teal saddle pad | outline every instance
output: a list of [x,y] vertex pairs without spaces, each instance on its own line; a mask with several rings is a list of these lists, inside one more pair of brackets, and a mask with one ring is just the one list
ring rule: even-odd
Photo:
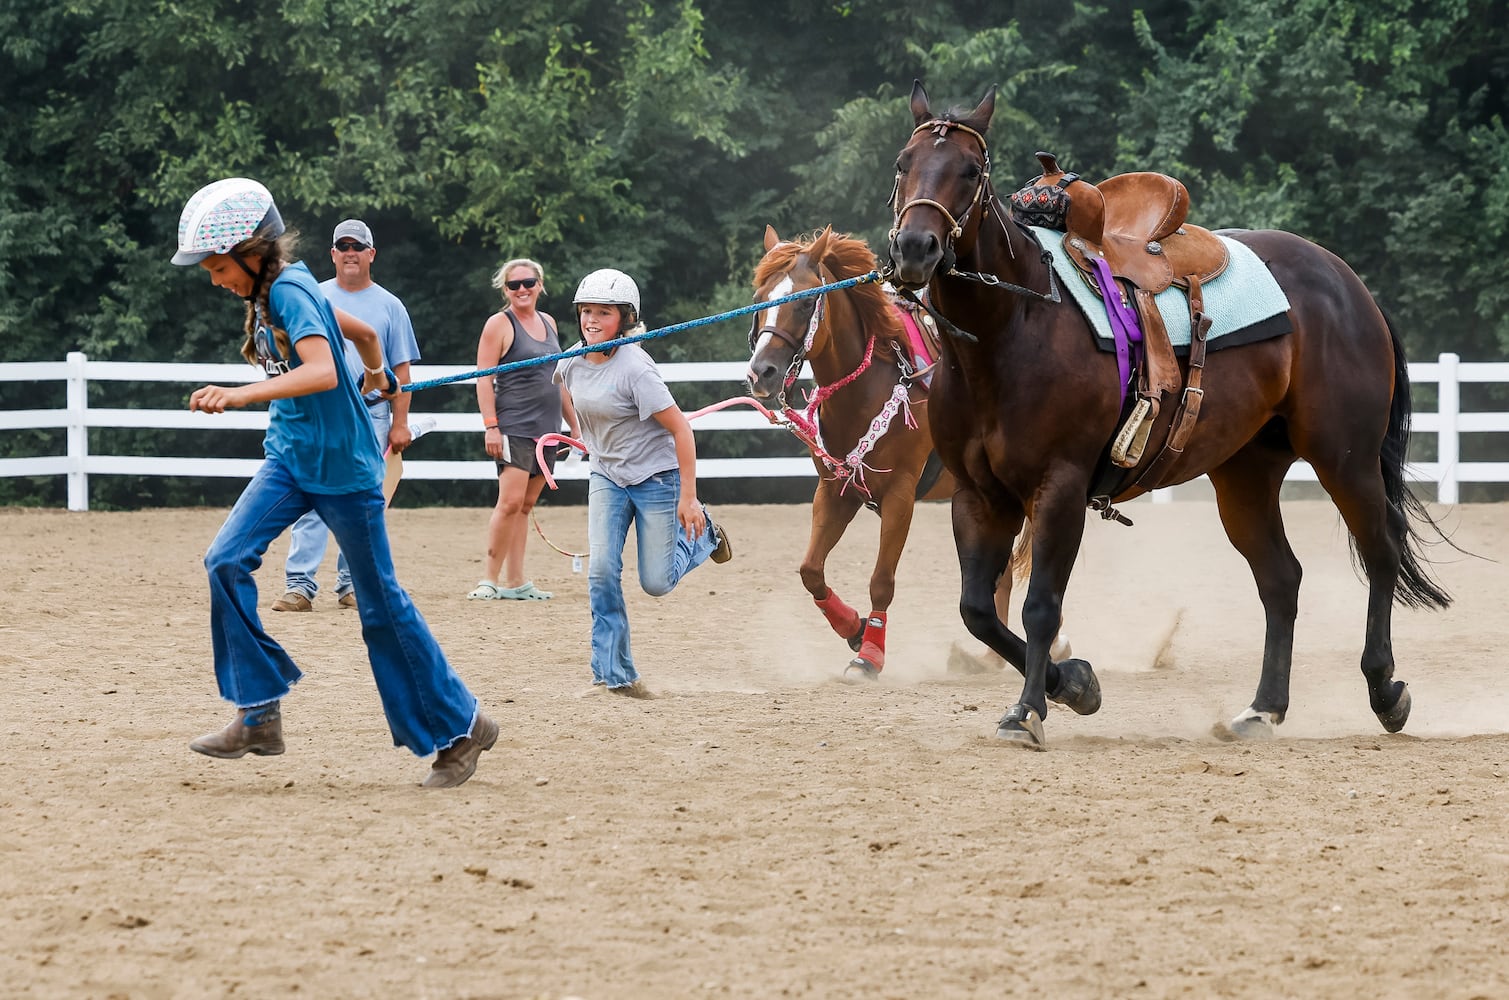
[[[1284,335],[1292,330],[1288,317],[1289,302],[1282,289],[1257,254],[1244,244],[1218,234],[1228,251],[1231,261],[1219,276],[1201,285],[1205,313],[1212,321],[1207,338],[1208,350],[1212,351]],[[1065,232],[1039,227],[1029,227],[1044,249],[1051,253],[1051,264],[1062,285],[1090,322],[1100,349],[1110,352],[1115,350],[1110,323],[1104,305],[1090,279],[1079,270],[1062,248]],[[1188,299],[1184,290],[1172,286],[1154,297],[1176,354],[1182,356],[1188,353],[1191,332]]]

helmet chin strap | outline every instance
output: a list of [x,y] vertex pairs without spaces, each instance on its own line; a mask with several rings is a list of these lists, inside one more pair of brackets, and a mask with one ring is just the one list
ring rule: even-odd
[[231,249],[228,254],[231,258],[247,275],[253,279],[253,285],[249,294],[243,297],[245,301],[253,302],[257,300],[262,285],[265,272],[265,262],[262,258],[258,258],[259,264],[258,269],[254,271],[235,250]]

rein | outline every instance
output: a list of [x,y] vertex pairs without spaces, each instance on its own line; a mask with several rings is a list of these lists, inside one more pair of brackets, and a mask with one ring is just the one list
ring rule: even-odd
[[[845,468],[844,460],[837,459],[822,448],[821,443],[806,436],[804,431],[794,425],[781,413],[771,411],[751,396],[730,397],[685,415],[689,422],[713,412],[733,406],[742,405],[755,409],[773,425],[786,427],[831,469]],[[587,455],[587,449],[584,443],[565,434],[552,432],[536,440],[536,456],[548,487],[553,490],[559,487],[545,459],[546,450],[559,444],[566,444]]]
[[726,319],[750,314],[791,302],[823,295],[827,292],[882,280],[879,270],[872,270],[864,274],[827,285],[819,286],[773,300],[757,303],[721,313],[645,332],[617,338],[594,345],[582,344],[574,348],[556,353],[523,359],[491,367],[406,384],[398,387],[399,392],[412,392],[441,385],[483,377],[596,352],[610,352],[618,347],[708,325]]
[[[818,416],[821,405],[868,370],[873,360],[875,336],[868,337],[864,358],[855,370],[842,378],[827,385],[820,385],[808,395],[807,406],[799,412],[787,403],[784,390],[780,396],[781,412],[795,435],[804,442],[837,479],[843,480],[840,495],[852,484],[869,499],[871,495],[863,480],[864,470],[881,471],[865,465],[864,458],[888,429],[899,407],[898,394],[908,407],[905,418],[908,427],[916,427],[909,408],[909,398],[904,379],[899,381],[891,397],[872,421],[868,430],[845,458],[839,459],[829,453],[822,442]],[[796,375],[789,374],[784,388],[789,388],[796,380]]]

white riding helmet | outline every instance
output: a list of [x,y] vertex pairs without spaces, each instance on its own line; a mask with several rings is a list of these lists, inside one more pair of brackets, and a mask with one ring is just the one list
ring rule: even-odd
[[194,265],[214,254],[225,253],[254,235],[275,238],[283,233],[285,228],[271,194],[260,182],[246,178],[227,178],[205,186],[191,197],[181,213],[178,232],[178,250],[171,260],[174,265]]
[[588,303],[630,306],[637,318],[640,311],[640,295],[635,281],[622,271],[608,268],[596,270],[584,277],[579,284],[573,299],[573,307]]

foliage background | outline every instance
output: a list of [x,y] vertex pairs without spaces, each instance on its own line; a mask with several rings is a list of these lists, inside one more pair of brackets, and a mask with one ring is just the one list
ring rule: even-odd
[[[916,0],[911,3],[693,0],[657,5],[581,0],[534,6],[469,0],[190,0],[146,5],[118,0],[12,0],[0,10],[0,361],[57,360],[73,349],[100,360],[234,361],[241,305],[190,270],[168,266],[180,206],[197,187],[222,175],[254,175],[272,188],[318,276],[329,276],[326,235],[338,219],[359,215],[373,226],[380,251],[373,275],[408,304],[428,363],[471,364],[482,323],[499,302],[487,279],[502,259],[527,254],[546,264],[551,309],[569,331],[569,294],[585,271],[615,265],[639,278],[652,327],[743,305],[766,222],[788,235],[830,224],[879,244],[886,231],[893,158],[911,125],[905,97],[918,77],[936,104],[972,105],[989,84],[1001,86],[991,137],[1002,191],[1035,174],[1032,151],[1045,148],[1091,179],[1126,169],[1161,169],[1186,181],[1201,225],[1290,228],[1347,258],[1399,322],[1414,358],[1452,349],[1468,360],[1498,359],[1509,349],[1509,286],[1501,280],[1509,212],[1509,135],[1505,128],[1509,9],[1501,0],[1151,0],[1146,4]],[[90,485],[96,507],[228,502],[241,484],[101,477]],[[733,321],[655,343],[663,361],[742,358],[745,329]],[[91,448],[119,454],[206,454],[187,432],[92,431]],[[181,406],[187,386],[96,386],[100,406]],[[0,503],[60,504],[61,481],[0,479]],[[406,502],[491,503],[491,487],[406,486]],[[61,387],[0,383],[0,407],[60,407]],[[0,438],[0,456],[58,453],[56,433],[33,430]],[[471,409],[470,388],[434,389],[423,409]],[[256,434],[213,436],[223,454],[259,455]],[[440,436],[424,457],[463,457],[468,443]],[[714,435],[718,448],[765,448],[732,435]]]

